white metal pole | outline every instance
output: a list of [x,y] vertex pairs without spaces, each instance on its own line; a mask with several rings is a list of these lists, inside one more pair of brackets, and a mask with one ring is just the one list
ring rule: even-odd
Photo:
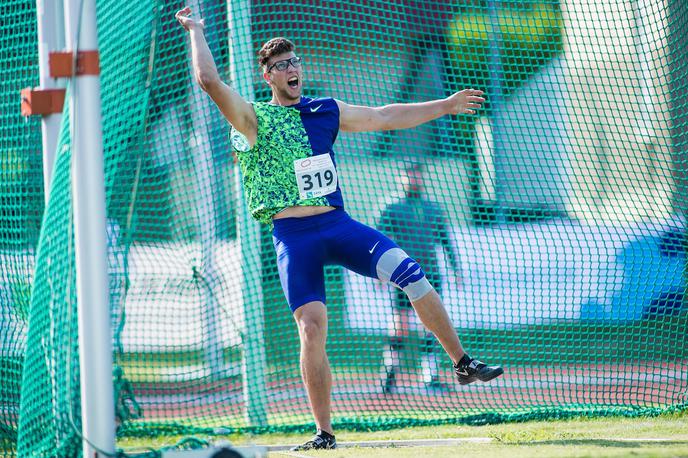
[[[50,77],[49,56],[50,52],[63,50],[65,43],[64,18],[62,0],[36,0],[37,31],[40,87],[42,89],[49,89],[64,88],[64,81]],[[54,113],[41,116],[43,174],[44,178],[44,201],[47,209],[50,194],[52,177],[62,117],[62,113]],[[63,402],[57,394],[52,401],[53,412],[57,412],[57,407]],[[54,394],[59,392],[56,380],[52,380],[52,389]],[[51,335],[54,329],[51,325]],[[50,318],[52,324],[52,311]]]
[[[658,100],[653,78],[652,65],[653,58],[651,45],[653,37],[653,29],[650,25],[654,21],[652,9],[647,5],[645,0],[638,0],[632,4],[632,18],[635,26],[631,32],[635,48],[636,60],[636,67],[638,71],[639,87],[636,95],[638,107],[636,134],[646,147],[657,147],[656,142],[655,121],[657,117],[657,109],[655,104],[645,102]],[[652,181],[657,177],[651,176]]]
[[[50,77],[49,60],[49,53],[53,51],[61,51],[64,47],[65,42],[64,35],[63,9],[61,0],[36,0],[38,47],[40,84],[41,89],[63,88],[64,84],[59,80]],[[44,192],[46,205],[48,203],[53,169],[62,116],[60,112],[42,116],[42,136],[43,158]]]
[[[266,361],[263,323],[262,265],[260,254],[261,241],[259,225],[250,215],[245,201],[239,166],[236,164],[234,172],[236,178],[237,212],[237,236],[241,247],[242,267],[242,295],[246,330],[244,334],[244,355],[242,367],[243,381],[243,391],[246,408],[245,417],[248,424],[252,426],[267,426],[265,371]],[[230,29],[230,73],[232,86],[247,100],[254,100],[253,73],[254,63],[251,38],[251,0],[228,0],[228,14]]]
[[[79,75],[72,78],[70,105],[72,144],[72,187],[74,207],[74,228],[76,256],[78,317],[83,447],[83,458],[90,458],[114,454],[115,429],[112,366],[112,345],[109,303],[109,286],[107,270],[105,199],[101,115],[100,82],[99,75]],[[65,7],[65,19],[68,49],[76,54],[76,50],[89,51],[98,50],[95,0],[67,0]]]
[[496,222],[502,224],[506,222],[506,194],[508,183],[505,168],[505,147],[504,128],[505,120],[504,116],[505,102],[503,83],[504,79],[501,49],[504,43],[500,23],[499,2],[495,0],[488,0],[487,5],[490,24],[488,35],[490,53],[489,58],[489,64],[490,90],[489,99],[491,107],[491,113],[493,144],[494,183],[496,204],[495,213]]

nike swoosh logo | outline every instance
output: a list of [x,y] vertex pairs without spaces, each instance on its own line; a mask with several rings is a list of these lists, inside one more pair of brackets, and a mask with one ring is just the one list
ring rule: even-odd
[[378,240],[378,243],[377,241],[369,251],[370,254],[372,254],[376,247],[380,242]]
[[315,112],[319,110],[322,106],[322,104],[318,106],[313,108],[312,106],[310,109],[311,112]]
[[469,375],[467,371],[465,369],[463,370],[457,370],[457,374],[467,376]]

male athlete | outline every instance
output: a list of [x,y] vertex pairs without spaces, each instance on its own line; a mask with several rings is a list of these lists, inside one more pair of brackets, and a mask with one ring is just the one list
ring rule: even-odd
[[339,131],[358,132],[411,128],[448,114],[474,114],[484,101],[482,90],[466,89],[443,99],[421,103],[395,104],[376,108],[352,105],[330,98],[313,99],[301,96],[303,82],[301,60],[294,52],[294,44],[283,38],[274,38],[263,45],[258,55],[264,79],[273,92],[270,102],[249,103],[221,80],[204,36],[204,23],[190,18],[191,11],[188,7],[177,12],[176,18],[190,34],[193,68],[197,82],[212,99],[232,126],[231,139],[241,167],[248,206],[254,218],[263,223],[274,225],[273,238],[282,287],[297,324],[301,343],[300,361],[302,375],[317,429],[317,436],[294,450],[329,449],[337,447],[331,423],[331,371],[326,353],[327,317],[323,265],[337,264],[363,275],[391,283],[405,292],[422,322],[437,338],[452,360],[460,384],[492,380],[504,372],[500,366],[488,366],[466,354],[438,295],[428,281],[419,265],[392,241],[376,230],[355,221],[345,212],[332,147]]

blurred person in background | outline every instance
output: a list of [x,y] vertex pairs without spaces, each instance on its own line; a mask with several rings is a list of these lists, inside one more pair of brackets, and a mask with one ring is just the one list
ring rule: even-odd
[[[457,285],[461,284],[460,270],[457,256],[452,246],[449,234],[449,227],[443,210],[440,205],[424,196],[425,180],[425,167],[421,162],[407,163],[401,180],[405,196],[384,208],[377,228],[391,238],[411,257],[422,265],[428,279],[439,295],[443,287],[439,270],[438,248],[442,249],[446,257],[447,265],[457,276]],[[396,289],[392,292],[393,297],[392,316],[388,346],[384,352],[384,361],[382,387],[383,393],[391,393],[397,386],[401,362],[401,354],[409,338],[411,315],[414,307],[402,290]],[[426,329],[421,349],[421,379],[428,391],[443,390],[448,388],[439,381],[437,345],[433,336]]]

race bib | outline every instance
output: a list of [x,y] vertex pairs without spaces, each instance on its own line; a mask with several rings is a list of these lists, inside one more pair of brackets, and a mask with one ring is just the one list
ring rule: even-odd
[[336,169],[332,160],[329,154],[322,154],[307,158],[296,160],[294,166],[299,193],[301,199],[306,199],[318,197],[330,194],[336,191],[338,181]]

